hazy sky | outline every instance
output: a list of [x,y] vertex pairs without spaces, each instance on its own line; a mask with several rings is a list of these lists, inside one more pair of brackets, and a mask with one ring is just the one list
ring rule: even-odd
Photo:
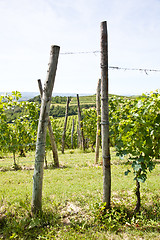
[[[48,65],[50,50],[51,45],[59,45],[61,49],[60,53],[71,52],[90,52],[100,50],[100,22],[107,21],[108,30],[109,52],[109,66],[115,66],[133,68],[141,68],[160,69],[160,0],[75,0],[0,0],[0,92],[4,91],[7,92],[15,90],[22,91],[38,91],[37,79],[45,81]],[[98,79],[101,75],[100,62],[100,53],[82,54],[67,55],[60,54],[55,83],[53,91],[61,93],[95,93]],[[109,70],[109,92],[117,94],[139,94],[145,92],[153,91],[160,88],[160,73],[149,72],[148,75],[143,72],[137,71]]]

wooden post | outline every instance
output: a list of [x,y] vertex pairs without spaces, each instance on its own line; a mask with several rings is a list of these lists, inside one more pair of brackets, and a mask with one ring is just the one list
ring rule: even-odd
[[[54,134],[53,132],[50,118],[48,116],[48,129],[50,138],[52,151],[53,155],[54,163],[55,167],[59,168],[59,164],[58,153],[56,144]],[[42,80],[38,79],[38,83],[41,99],[42,99],[43,94],[43,90],[41,81]]]
[[79,96],[77,93],[77,99],[78,111],[78,115],[79,129],[81,137],[82,147],[85,152],[85,141],[83,131],[82,120],[81,115],[80,104],[79,100]]
[[36,145],[35,162],[33,180],[33,186],[32,201],[31,208],[32,214],[38,214],[42,209],[42,192],[43,174],[44,158],[45,154],[46,134],[48,123],[48,121],[50,106],[51,99],[53,87],[54,85],[57,66],[60,47],[58,46],[52,46],[51,48],[50,57],[49,68],[47,74],[47,76],[44,87],[44,91],[42,99],[41,108],[38,126],[37,139]]
[[68,116],[69,102],[70,100],[68,96],[67,98],[66,111],[65,116],[64,127],[62,135],[62,153],[64,154],[65,141],[66,129]]
[[15,151],[13,151],[13,155],[14,165],[16,165],[16,162]]
[[72,121],[72,126],[71,139],[71,147],[73,150],[73,141],[74,127],[74,117]]
[[106,208],[110,208],[111,188],[111,177],[110,158],[109,137],[109,116],[108,95],[108,45],[107,26],[107,22],[105,21],[101,23],[101,119],[102,139],[102,148],[103,168],[103,202],[106,202]]
[[97,164],[99,159],[99,153],[100,137],[100,99],[101,83],[101,79],[99,79],[98,82],[97,86],[96,101],[97,118],[97,126],[96,141],[96,149],[95,160],[95,164]]
[[79,124],[77,126],[77,144],[78,148],[82,148],[81,137],[80,135]]
[[46,170],[48,168],[47,159],[47,155],[46,157],[47,152],[45,150],[45,157],[44,158],[45,166]]
[[140,210],[141,203],[140,190],[140,184],[136,178],[136,195],[137,199],[136,206],[134,210],[135,213],[138,213]]

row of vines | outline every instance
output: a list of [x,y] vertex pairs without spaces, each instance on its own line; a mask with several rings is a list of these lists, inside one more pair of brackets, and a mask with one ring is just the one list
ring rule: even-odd
[[[135,174],[141,181],[145,181],[147,168],[150,172],[154,167],[153,159],[157,159],[160,158],[160,95],[158,89],[156,92],[140,96],[141,97],[132,98],[113,96],[109,97],[110,140],[110,145],[116,148],[117,154],[121,156],[128,155],[132,162],[132,166]],[[14,161],[16,153],[23,155],[28,151],[35,150],[35,146],[37,134],[37,130],[39,114],[39,106],[34,102],[27,102],[29,101],[22,102],[18,101],[21,96],[20,92],[12,92],[12,95],[0,96],[0,155],[3,156],[9,152],[13,153]],[[97,119],[96,108],[91,108],[89,109],[82,109],[82,115],[83,131],[86,142],[86,147],[90,147],[94,150],[96,141]],[[65,148],[71,149],[71,147],[75,148],[79,147],[78,134],[78,115],[68,117],[67,127],[66,131]],[[55,119],[51,118],[52,126],[57,146],[60,151],[61,148],[61,142],[64,123],[64,117]],[[26,114],[23,114],[15,120],[11,122],[7,122],[7,111],[10,109],[15,109],[17,106],[22,108],[22,114],[24,109]],[[49,136],[47,133],[46,150],[50,148],[50,141]],[[74,122],[73,145],[71,145],[71,134],[73,127],[73,118]]]
[[[18,152],[20,155],[25,156],[25,152],[35,149],[35,145],[37,128],[39,115],[39,111],[38,107],[35,103],[26,101],[27,102],[20,102],[18,101],[21,96],[20,92],[15,91],[17,92],[12,92],[12,95],[0,96],[0,155],[1,157],[9,152],[13,152],[14,164],[15,162],[15,154]],[[12,122],[8,121],[7,117],[7,113],[11,108],[13,112],[15,112],[13,111],[18,108],[22,108],[22,115],[18,117],[14,120]]]

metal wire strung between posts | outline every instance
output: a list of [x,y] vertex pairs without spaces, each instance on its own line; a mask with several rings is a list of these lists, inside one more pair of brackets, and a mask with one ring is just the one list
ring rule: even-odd
[[104,165],[105,168],[109,168],[109,165]]
[[106,97],[101,97],[101,100],[105,101],[103,100],[108,100],[110,98]]
[[[36,143],[29,143],[27,144],[15,144],[11,145],[12,149],[14,147],[22,146],[20,147],[26,147],[33,146],[34,145],[35,147]],[[7,146],[8,149],[8,144],[6,144],[4,145]]]
[[108,65],[106,65],[100,64],[100,66],[102,69],[107,68],[109,68]]
[[127,68],[121,67],[109,66],[109,69],[118,70],[122,70],[129,71],[127,70],[132,71],[144,71],[147,75],[147,72],[160,72],[160,70],[158,69],[149,69],[135,68]]
[[[115,70],[133,71],[140,71],[145,72],[146,75],[148,75],[148,72],[160,72],[160,69],[153,69],[133,68],[124,67],[112,66],[102,65],[101,63],[101,68],[105,68],[108,67],[108,69]],[[97,50],[93,51],[87,51],[71,52],[63,52],[59,54],[61,55],[69,55],[84,54],[94,54],[101,53],[101,51]]]
[[109,125],[109,121],[103,121],[99,124],[104,125]]
[[96,50],[94,51],[89,51],[75,52],[65,52],[59,53],[62,55],[70,55],[83,54],[93,54],[100,53],[100,51]]
[[[112,159],[111,158],[110,155],[103,155],[103,159],[108,160]],[[109,167],[109,164],[104,164],[104,167],[107,168]]]
[[110,155],[103,155],[103,158],[106,159],[110,159]]
[[160,70],[158,69],[149,69],[135,68],[129,68],[119,67],[109,66],[109,69],[113,70],[117,70],[132,71],[139,71],[144,72],[147,76],[148,74],[148,72],[160,72]]

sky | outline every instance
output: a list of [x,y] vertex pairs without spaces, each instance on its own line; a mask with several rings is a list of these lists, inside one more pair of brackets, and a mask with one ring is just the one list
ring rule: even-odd
[[[51,45],[56,45],[60,46],[60,51],[53,93],[96,93],[96,89],[98,80],[101,76],[100,59],[100,53],[94,51],[100,51],[100,23],[107,20],[108,38],[108,56],[109,66],[122,67],[122,68],[155,69],[160,70],[160,0],[86,0],[0,0],[0,92],[20,91],[21,92],[38,92],[38,88],[37,79],[41,79],[44,85],[47,74]],[[109,93],[114,94],[129,95],[146,93],[160,88],[160,72],[150,72],[138,71],[116,70],[109,69]],[[66,54],[70,52],[75,54]]]

